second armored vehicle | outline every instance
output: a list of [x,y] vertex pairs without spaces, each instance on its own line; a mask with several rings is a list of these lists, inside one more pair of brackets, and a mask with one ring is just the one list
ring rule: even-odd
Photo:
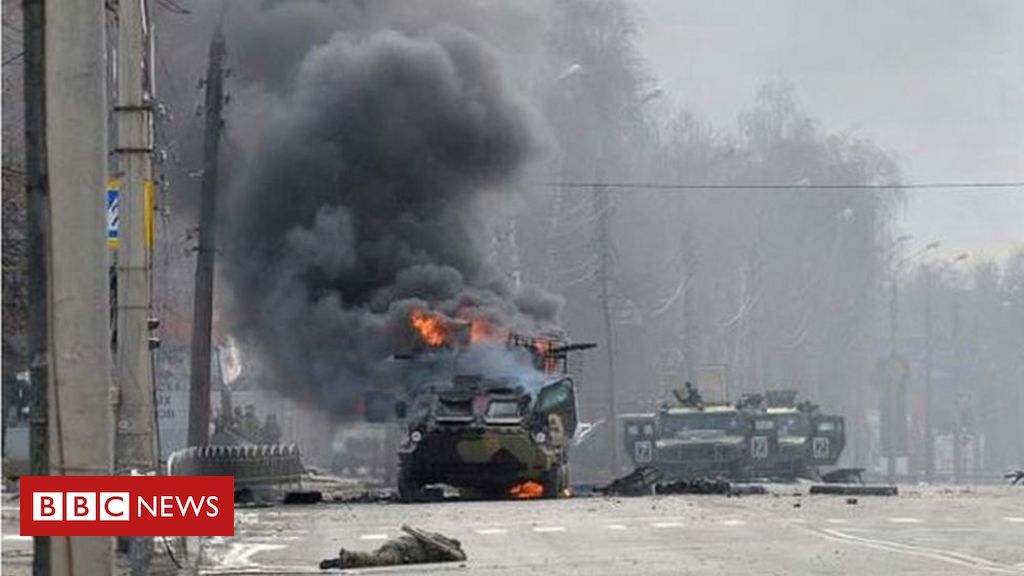
[[710,477],[722,476],[735,478],[744,476],[747,424],[743,412],[730,405],[696,406],[685,405],[666,408],[660,411],[656,417],[653,465],[669,478],[677,479],[703,476]]

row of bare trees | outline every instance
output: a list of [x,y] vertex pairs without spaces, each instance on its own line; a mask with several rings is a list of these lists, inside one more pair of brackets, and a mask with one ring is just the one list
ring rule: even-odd
[[[603,305],[612,307],[615,380],[621,411],[649,409],[665,400],[670,390],[712,366],[725,374],[730,396],[776,387],[796,387],[806,397],[848,417],[852,426],[848,461],[867,466],[876,453],[879,392],[872,383],[872,369],[888,348],[888,284],[894,263],[892,226],[903,199],[898,190],[805,189],[817,185],[883,185],[900,183],[902,175],[894,157],[867,141],[828,129],[799,109],[798,88],[779,82],[763,85],[738,119],[736,131],[720,130],[685,110],[673,109],[645,68],[636,46],[638,31],[630,6],[619,0],[557,0],[554,4],[543,62],[531,82],[556,145],[548,170],[551,182],[594,183],[595,187],[553,186],[537,192],[537,200],[517,218],[522,277],[566,295],[566,323],[574,338],[610,342],[600,318]],[[1020,382],[1020,368],[1012,369],[1013,347],[993,324],[979,322],[977,339],[988,333],[992,342],[976,360],[990,376],[978,389],[975,404],[1003,411],[1001,417],[985,419],[995,427],[988,436],[1005,436],[1022,415],[1020,404],[991,402],[997,389],[1005,392]],[[588,361],[586,408],[592,417],[603,414],[609,375],[605,362]],[[713,189],[610,189],[608,204],[595,201],[609,181],[713,185]],[[1006,288],[1011,274],[991,271],[985,284],[980,275],[971,283],[976,299]],[[606,272],[612,288],[603,302],[600,287]],[[916,325],[905,319],[903,338],[911,338]],[[750,184],[778,185],[778,189],[746,189]],[[601,268],[605,249],[610,252],[610,267]],[[1021,456],[1004,454],[1005,462]]]

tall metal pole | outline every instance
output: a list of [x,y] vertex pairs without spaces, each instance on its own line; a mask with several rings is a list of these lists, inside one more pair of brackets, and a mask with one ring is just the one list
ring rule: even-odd
[[[899,263],[896,263],[893,269],[889,309],[890,323],[890,353],[889,360],[891,366],[896,362],[896,343],[898,316],[898,285]],[[895,438],[891,437],[887,440],[887,480],[891,482],[895,481],[896,471],[895,461],[897,452],[895,446],[896,442]],[[890,369],[886,384],[889,393],[886,397],[887,401],[891,402],[894,395],[892,391],[896,385],[893,376],[894,372]],[[891,426],[890,429],[890,436],[894,433]]]
[[149,321],[151,314],[150,250],[153,241],[151,224],[153,192],[152,171],[152,99],[147,89],[148,33],[142,0],[119,0],[118,5],[118,24],[117,100],[114,108],[118,141],[115,150],[119,163],[119,234],[116,265],[117,293],[116,381],[119,392],[115,461],[117,471],[125,472],[131,469],[154,470],[157,463],[155,395],[149,339]]
[[898,317],[898,270],[894,268],[891,286],[890,303],[889,307],[890,325],[890,354],[894,356],[896,352],[896,341]]
[[[50,374],[49,421],[51,472],[58,475],[110,475],[113,461],[113,421],[111,377],[109,256],[106,244],[105,188],[107,177],[107,119],[106,12],[104,3],[93,0],[59,0],[45,3],[46,97],[46,150],[50,208],[49,328]],[[50,540],[52,574],[103,575],[112,571],[112,539],[104,537],[55,537]]]
[[[44,0],[23,0],[23,21],[25,134],[27,214],[27,331],[31,394],[30,417],[30,469],[33,476],[49,475],[48,393],[49,373],[49,338],[48,274],[49,264],[49,205],[46,148],[45,19]],[[46,537],[34,537],[33,542],[33,575],[46,576],[50,574],[50,540]]]
[[963,421],[964,407],[962,402],[960,384],[961,372],[960,321],[960,306],[959,297],[954,290],[952,309],[952,332],[951,337],[953,349],[953,406],[954,410],[953,453],[953,466],[954,484],[960,484],[963,478],[964,466],[963,441]]
[[925,479],[931,482],[934,478],[935,468],[935,445],[933,427],[933,387],[932,382],[933,360],[933,319],[932,314],[933,272],[926,268],[925,321],[926,352],[925,361],[925,405],[924,409],[925,445]]
[[598,247],[600,251],[599,268],[600,298],[607,345],[606,355],[608,376],[608,420],[611,437],[612,475],[617,476],[620,472],[622,454],[619,430],[617,396],[615,373],[615,337],[610,298],[611,269],[610,220],[611,205],[608,187],[598,186],[595,191],[595,208],[598,213]]
[[204,445],[208,442],[210,409],[211,340],[214,276],[216,205],[219,141],[222,121],[221,116],[223,97],[223,60],[225,53],[225,40],[219,25],[211,40],[206,80],[205,111],[204,161],[201,195],[199,238],[195,283],[195,295],[193,328],[191,348],[190,401],[188,443],[193,446]]

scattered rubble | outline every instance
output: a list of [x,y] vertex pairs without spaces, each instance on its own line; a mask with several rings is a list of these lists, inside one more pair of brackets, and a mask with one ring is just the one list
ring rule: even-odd
[[756,484],[735,484],[721,477],[711,478],[704,477],[685,480],[661,481],[663,474],[658,470],[650,466],[640,466],[630,473],[607,484],[594,487],[595,493],[613,496],[638,496],[654,494],[663,495],[689,494],[704,495],[720,495],[731,496],[768,494],[766,486]]
[[323,501],[323,496],[322,492],[315,490],[310,490],[306,491],[290,491],[285,494],[283,500],[283,504],[315,504]]
[[858,496],[898,496],[898,488],[894,485],[875,485],[853,484],[817,484],[810,487],[809,493],[813,495],[835,495]]
[[655,487],[655,494],[689,494],[712,495],[733,495],[733,487],[730,482],[722,478],[696,478],[689,480],[681,480],[659,483]]
[[633,496],[648,495],[652,493],[654,486],[662,477],[662,473],[653,467],[647,466],[639,466],[634,471],[607,484],[593,487],[594,493],[612,496]]
[[369,489],[357,493],[341,494],[335,494],[331,497],[330,501],[334,503],[347,504],[363,504],[392,502],[397,501],[397,496],[393,490],[387,489]]
[[1004,479],[1005,478],[1009,480],[1011,485],[1015,485],[1019,484],[1024,486],[1024,469],[1017,469],[1004,475]]
[[827,484],[864,484],[863,476],[864,468],[840,468],[821,475],[821,481]]

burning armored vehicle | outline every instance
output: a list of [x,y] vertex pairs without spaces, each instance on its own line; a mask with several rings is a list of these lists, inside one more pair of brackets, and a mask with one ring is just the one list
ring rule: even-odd
[[578,425],[575,382],[568,372],[567,360],[571,352],[591,348],[594,344],[570,344],[554,339],[525,337],[509,332],[502,341],[492,337],[483,342],[475,342],[473,324],[448,321],[444,336],[439,338],[421,322],[426,346],[408,358],[408,367],[417,391],[408,407],[399,406],[407,425],[407,434],[399,449],[398,489],[401,500],[414,501],[423,498],[425,486],[438,484],[457,488],[463,496],[483,498],[554,498],[569,492],[567,449]]

